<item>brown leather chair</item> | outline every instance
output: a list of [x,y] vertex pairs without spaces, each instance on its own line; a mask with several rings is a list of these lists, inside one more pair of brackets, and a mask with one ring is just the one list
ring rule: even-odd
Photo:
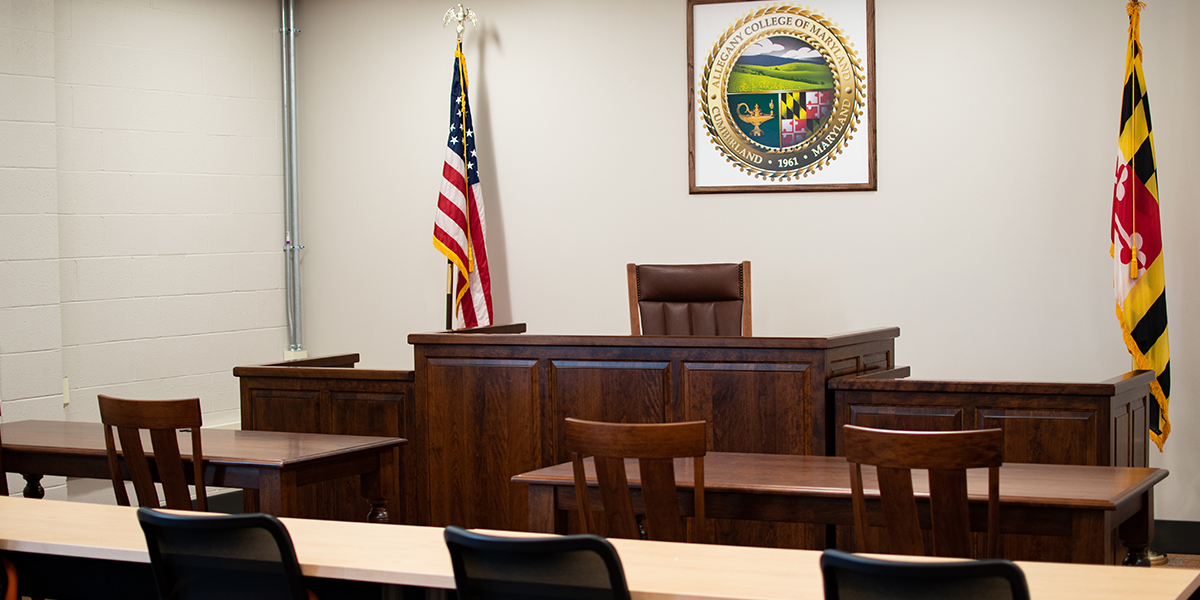
[[687,336],[751,336],[750,261],[739,263],[719,264],[667,265],[627,265],[628,287],[632,335]]
[[[845,453],[850,469],[857,551],[915,555],[926,554],[913,488],[911,469],[928,469],[932,552],[933,556],[971,558],[972,537],[969,517],[966,472],[967,468],[987,468],[989,472],[988,505],[988,558],[996,558],[999,548],[999,468],[1003,461],[1003,429],[963,431],[891,431],[844,425],[843,430]],[[879,546],[870,542],[861,464],[876,465],[881,510],[885,521]]]
[[196,500],[197,510],[207,511],[200,428],[202,421],[199,399],[163,400],[131,400],[99,395],[99,408],[104,430],[111,477],[118,504],[126,507],[130,504],[118,458],[113,432],[115,426],[121,443],[121,454],[134,485],[139,505],[143,507],[160,508],[159,500],[142,442],[141,429],[149,429],[154,455],[154,462],[166,499],[166,508],[181,510],[192,510],[192,504],[178,442],[177,429],[191,429],[193,476],[197,496]]
[[679,509],[674,468],[674,458],[691,458],[693,462],[694,494],[692,540],[708,542],[704,503],[703,457],[706,453],[706,426],[704,421],[674,423],[628,424],[594,422],[567,418],[564,424],[566,447],[572,458],[580,518],[587,533],[597,533],[588,497],[584,458],[593,457],[606,523],[605,536],[637,539],[641,536],[627,479],[625,458],[637,458],[645,515],[645,538],[652,540],[686,542],[689,537]]

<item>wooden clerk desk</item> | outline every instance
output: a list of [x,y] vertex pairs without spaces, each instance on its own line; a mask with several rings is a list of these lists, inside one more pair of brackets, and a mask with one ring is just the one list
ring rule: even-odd
[[[821,553],[813,551],[652,542],[614,539],[633,598],[647,599],[823,599],[818,560]],[[350,523],[284,518],[305,577],[448,589],[454,588],[453,574],[441,528]],[[149,562],[144,539],[133,508],[0,497],[0,550],[36,554],[46,557],[60,556],[138,563]],[[1032,599],[1090,598],[1098,600],[1184,600],[1200,587],[1200,571],[1181,569],[1124,569],[1106,566],[1047,563],[1017,563],[1025,573]]]

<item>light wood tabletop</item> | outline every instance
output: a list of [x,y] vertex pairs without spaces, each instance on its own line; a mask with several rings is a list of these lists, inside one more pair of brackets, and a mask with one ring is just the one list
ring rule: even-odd
[[[210,429],[202,429],[206,484],[252,490],[257,493],[258,509],[274,515],[297,516],[296,491],[299,486],[359,474],[361,493],[373,506],[371,519],[382,522],[402,520],[404,510],[399,501],[398,448],[407,442],[403,438]],[[39,481],[45,475],[109,479],[110,473],[102,425],[98,423],[30,420],[0,424],[6,472],[22,473],[27,482],[23,495],[28,498],[40,498],[43,494]],[[180,433],[180,453],[185,462],[191,461],[189,433]],[[153,457],[147,432],[142,432],[148,457]]]
[[[756,599],[823,598],[818,561],[820,552],[812,551],[655,542],[613,539],[623,564],[630,589],[637,598]],[[454,587],[452,568],[440,528],[352,523],[284,518],[305,576],[449,589]],[[134,508],[0,497],[0,549],[14,551],[147,563],[149,559]],[[1200,571],[1183,569],[1134,569],[1094,565],[1018,562],[1026,576],[1033,599],[1073,598],[1163,600],[1187,598],[1200,587]]]
[[[1145,548],[1153,534],[1152,495],[1154,485],[1169,475],[1165,469],[1005,463],[1000,470],[1001,533],[1030,533],[1072,538],[1072,562],[1103,564],[1114,562],[1113,532],[1119,530],[1120,539],[1132,548]],[[849,466],[843,457],[710,452],[705,456],[704,469],[707,517],[853,526]],[[565,513],[576,509],[572,463],[565,463],[514,476],[512,482],[529,484],[529,522],[532,532],[565,533]],[[973,531],[986,531],[987,470],[968,470],[968,487]],[[874,467],[863,466],[864,487],[873,524],[883,524],[878,508],[878,486]],[[677,459],[675,467],[678,485],[686,491],[692,486],[692,459]],[[914,492],[927,503],[928,485],[925,471],[913,471]],[[630,485],[636,488],[640,480],[636,461],[631,460],[626,462]],[[595,486],[594,466],[590,460],[584,463],[590,485]],[[589,496],[594,511],[602,504],[598,492]],[[690,509],[691,498],[681,498],[681,511]]]

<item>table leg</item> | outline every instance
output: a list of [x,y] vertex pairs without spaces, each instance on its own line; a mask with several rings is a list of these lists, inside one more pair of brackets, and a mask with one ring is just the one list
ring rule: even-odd
[[243,489],[243,509],[245,513],[250,513],[261,512],[259,501],[259,494],[258,490],[250,489]]
[[1108,526],[1107,511],[1097,510],[1075,510],[1073,514],[1073,519],[1071,541],[1071,562],[1085,564],[1113,564],[1113,548],[1111,530]]
[[1154,534],[1153,489],[1145,491],[1140,500],[1142,504],[1138,512],[1131,516],[1119,526],[1118,533],[1121,542],[1129,549],[1121,565],[1128,566],[1151,567],[1148,550]]
[[530,484],[528,488],[529,531],[539,533],[554,533],[567,534],[566,515],[557,509],[556,501],[555,486]]
[[259,486],[258,491],[259,511],[279,517],[297,517],[297,488],[294,473],[273,469],[264,469],[259,476]]
[[369,523],[389,523],[393,522],[391,515],[393,510],[399,519],[399,476],[396,458],[397,452],[393,449],[385,449],[379,453],[379,469],[360,475],[360,493],[371,505],[371,509],[367,517]]
[[22,491],[23,497],[28,498],[42,499],[45,495],[45,491],[43,487],[40,483],[43,475],[39,474],[21,474],[27,483]]

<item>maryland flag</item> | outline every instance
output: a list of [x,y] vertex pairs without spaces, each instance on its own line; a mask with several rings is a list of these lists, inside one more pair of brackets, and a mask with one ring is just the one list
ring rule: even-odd
[[1150,110],[1142,67],[1142,49],[1139,42],[1140,10],[1146,5],[1135,0],[1128,3],[1129,31],[1119,141],[1112,209],[1110,253],[1114,260],[1114,284],[1117,316],[1121,324],[1124,339],[1136,368],[1155,371],[1157,378],[1151,385],[1152,396],[1150,413],[1147,417],[1152,438],[1160,451],[1170,432],[1168,405],[1170,390],[1170,375],[1165,284],[1157,181]]

